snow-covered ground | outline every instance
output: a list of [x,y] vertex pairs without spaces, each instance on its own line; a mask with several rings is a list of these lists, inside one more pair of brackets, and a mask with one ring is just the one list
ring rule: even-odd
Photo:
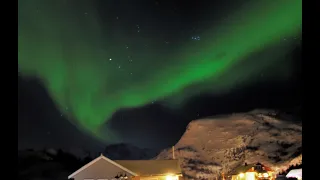
[[[301,123],[285,120],[277,119],[274,113],[263,111],[251,111],[253,112],[221,116],[215,118],[211,118],[196,120],[190,122],[184,134],[175,146],[175,157],[180,160],[182,170],[186,177],[190,179],[212,179],[219,176],[223,171],[226,175],[240,165],[260,162],[272,168],[278,172],[286,168],[290,165],[300,164],[302,160],[302,128]],[[172,159],[172,149],[170,148],[161,152],[155,159]]]

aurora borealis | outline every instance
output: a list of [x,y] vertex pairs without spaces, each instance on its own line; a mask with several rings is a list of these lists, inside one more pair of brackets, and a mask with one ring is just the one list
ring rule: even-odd
[[[110,137],[105,137],[100,132],[100,128],[118,109],[142,106],[157,100],[162,100],[171,107],[178,108],[189,98],[200,93],[208,93],[223,94],[256,81],[262,70],[273,69],[268,74],[264,74],[265,78],[287,78],[291,72],[290,63],[282,62],[281,58],[291,51],[292,45],[291,39],[300,37],[302,21],[302,0],[261,1],[249,1],[232,13],[224,15],[225,20],[212,23],[209,27],[197,35],[201,37],[200,41],[189,41],[185,43],[176,42],[164,51],[159,48],[157,34],[140,35],[144,33],[144,26],[133,24],[139,30],[129,35],[120,29],[116,32],[101,18],[96,1],[82,0],[79,6],[73,6],[74,1],[34,0],[19,0],[18,45],[18,61],[20,73],[26,76],[36,76],[44,83],[47,90],[61,112],[67,116],[76,126],[89,134],[93,134],[101,140],[110,141]],[[148,44],[148,48],[137,48],[128,45],[132,40],[140,38],[144,44]],[[250,58],[270,48],[275,49],[272,54],[263,53],[259,58]],[[123,49],[114,49],[123,42]],[[122,38],[115,40],[115,36]],[[111,134],[115,133],[110,129]]]

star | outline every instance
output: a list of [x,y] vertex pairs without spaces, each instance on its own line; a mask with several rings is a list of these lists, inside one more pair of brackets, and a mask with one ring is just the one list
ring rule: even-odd
[[111,59],[110,57],[109,61],[113,60]]
[[199,41],[200,40],[200,36],[193,36],[192,39],[194,40],[198,40]]
[[120,69],[121,67],[119,64],[118,68]]

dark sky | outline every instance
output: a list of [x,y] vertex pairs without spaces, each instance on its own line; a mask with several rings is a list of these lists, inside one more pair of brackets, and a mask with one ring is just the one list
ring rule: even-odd
[[[105,128],[117,132],[119,142],[131,143],[137,146],[161,149],[172,145],[177,142],[183,133],[187,124],[192,120],[203,117],[215,115],[249,111],[258,108],[266,108],[298,113],[301,106],[300,86],[300,66],[301,52],[299,34],[296,36],[280,37],[281,41],[268,48],[264,48],[245,58],[248,63],[239,63],[235,71],[226,71],[226,74],[242,74],[246,71],[253,71],[258,73],[248,74],[243,84],[239,85],[232,81],[233,86],[227,92],[221,88],[223,83],[218,81],[209,81],[193,83],[190,86],[192,93],[185,93],[189,96],[182,96],[184,103],[178,103],[178,106],[170,103],[189,90],[186,86],[184,92],[173,93],[163,100],[162,96],[142,105],[128,108],[117,108],[108,119],[108,126],[101,125],[101,129]],[[111,34],[104,43],[112,55],[103,58],[119,59],[129,55],[139,66],[143,65],[144,61],[139,61],[145,53],[147,57],[154,55],[163,57],[167,54],[174,54],[178,51],[183,54],[180,47],[191,43],[198,43],[197,48],[206,47],[202,42],[210,42],[210,39],[205,39],[210,33],[210,28],[219,28],[218,24],[230,16],[249,1],[220,0],[210,1],[193,1],[187,2],[178,0],[166,1],[139,0],[135,1],[129,0],[95,1],[93,8],[99,14],[94,18],[99,18],[100,27]],[[48,92],[45,76],[30,73],[18,73],[18,139],[19,149],[53,147],[74,150],[82,150],[99,151],[104,148],[107,143],[98,140],[79,129],[69,121],[67,116],[56,107],[52,94]],[[275,57],[269,54],[277,54],[283,43],[290,44],[289,48],[279,56]],[[73,9],[79,9],[85,15],[90,12],[83,10],[84,6],[75,3]],[[264,68],[253,63],[263,59],[267,62]],[[152,76],[152,72],[136,71],[141,76]],[[119,48],[129,47],[131,53],[122,53]],[[227,50],[216,57],[223,57],[228,56],[229,51]],[[19,69],[23,72],[23,67],[27,67],[19,61]],[[277,58],[279,61],[272,61],[271,58]],[[229,81],[228,77],[220,81]],[[198,92],[193,89],[205,89]],[[119,85],[115,82],[114,89]],[[101,47],[89,47],[93,49]],[[23,18],[19,22],[23,23]]]

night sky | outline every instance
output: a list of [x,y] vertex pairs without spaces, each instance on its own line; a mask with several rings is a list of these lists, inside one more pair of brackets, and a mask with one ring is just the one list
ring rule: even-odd
[[52,147],[75,150],[80,149],[98,152],[110,143],[130,143],[140,147],[161,149],[172,145],[178,141],[190,121],[202,117],[248,111],[259,108],[275,109],[297,114],[301,107],[300,88],[301,31],[302,17],[301,0],[258,1],[254,0],[232,0],[196,1],[188,2],[177,0],[55,0],[19,0],[18,29],[18,139],[19,149]]

